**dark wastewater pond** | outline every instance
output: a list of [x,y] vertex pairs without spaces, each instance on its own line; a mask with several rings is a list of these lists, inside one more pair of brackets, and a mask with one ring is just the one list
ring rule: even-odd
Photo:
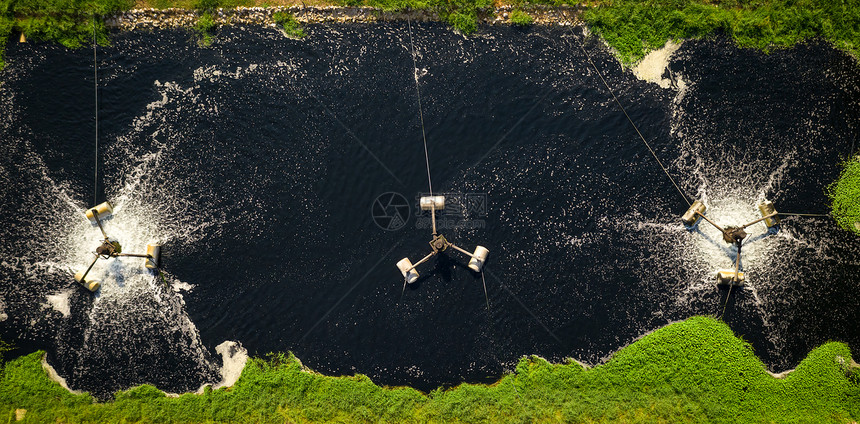
[[[380,384],[409,385],[426,390],[463,381],[493,382],[523,355],[537,354],[556,362],[569,356],[595,365],[646,332],[694,315],[721,315],[774,372],[793,368],[815,346],[834,339],[860,349],[859,240],[825,217],[787,217],[776,233],[759,224],[750,227],[741,262],[749,283],[730,295],[713,284],[713,271],[734,265],[734,252],[711,227],[686,230],[678,219],[687,206],[621,112],[580,49],[581,29],[484,27],[478,36],[463,38],[440,24],[413,25],[417,70],[413,69],[407,23],[367,25],[308,25],[308,38],[296,42],[268,29],[223,28],[211,48],[200,48],[185,30],[116,34],[112,46],[98,49],[99,133],[96,150],[92,49],[72,51],[46,44],[10,44],[0,92],[0,182],[2,259],[0,263],[0,337],[27,352],[41,348],[72,387],[101,395],[146,382],[175,393],[220,380],[222,341],[236,341],[253,355],[292,350],[310,368],[332,375],[364,373]],[[723,39],[684,42],[663,74],[668,88],[638,78],[620,66],[600,40],[588,38],[584,46],[629,114],[687,196],[706,200],[709,216],[722,225],[741,224],[759,217],[756,205],[767,198],[782,212],[827,213],[825,186],[837,178],[840,162],[853,152],[860,127],[860,69],[852,58],[814,42],[767,55],[737,48]],[[485,301],[482,277],[468,270],[464,256],[449,251],[420,268],[421,280],[405,289],[395,263],[405,256],[415,262],[429,252],[428,214],[417,209],[417,197],[429,191],[413,70],[419,79],[434,193],[449,196],[438,224],[448,239],[470,251],[480,244],[489,248]],[[154,241],[163,244],[164,282],[133,259],[102,260],[92,271],[104,284],[96,296],[77,286],[70,275],[87,265],[102,235],[82,215],[95,202],[112,201],[117,209],[105,229],[131,253]],[[402,195],[409,207],[373,209],[375,199]],[[402,211],[405,222],[385,220]]]

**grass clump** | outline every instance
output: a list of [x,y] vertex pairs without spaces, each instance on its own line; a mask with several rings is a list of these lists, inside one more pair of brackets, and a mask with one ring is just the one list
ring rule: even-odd
[[300,39],[306,36],[304,29],[292,13],[279,11],[271,15],[276,24],[282,27],[285,34],[290,37]]
[[198,41],[201,46],[206,47],[210,46],[214,39],[215,32],[218,26],[215,20],[214,14],[218,8],[222,6],[219,0],[195,0],[193,6],[200,14],[197,22],[193,28],[198,37]]
[[194,27],[194,29],[198,36],[200,45],[206,47],[211,45],[214,38],[215,31],[218,25],[216,24],[214,16],[211,12],[204,12],[200,14],[197,22]]
[[344,6],[366,6],[375,7],[387,11],[427,10],[437,13],[441,19],[462,34],[467,35],[476,32],[478,28],[478,15],[485,13],[493,7],[493,0],[332,0],[337,4]]
[[515,9],[510,13],[509,18],[510,22],[515,25],[522,26],[526,26],[531,25],[534,21],[533,17],[527,13],[519,9]]
[[134,0],[0,0],[0,70],[5,66],[5,46],[11,34],[21,32],[31,41],[53,41],[70,48],[78,48],[93,43],[93,37],[100,44],[105,45],[109,43],[108,31],[103,22],[103,17],[117,12],[131,9],[134,5]]
[[492,0],[460,0],[440,1],[435,6],[440,16],[445,21],[462,34],[467,35],[474,33],[477,29],[477,22],[479,13],[483,13],[494,5]]
[[699,0],[613,0],[593,9],[586,10],[584,17],[590,27],[617,50],[623,62],[630,64],[644,56],[648,51],[662,47],[668,39],[699,38],[718,33],[723,33],[733,38],[737,45],[744,48],[757,48],[767,52],[775,48],[789,47],[801,41],[817,37],[825,38],[837,47],[856,54],[860,53],[860,4],[855,0],[838,1],[824,0],[764,0],[745,2],[734,0],[713,1]]
[[[4,14],[0,16],[0,71],[5,67],[5,46],[12,31],[14,25],[14,21],[10,18]],[[0,13],[2,13],[1,9]]]
[[588,369],[571,360],[563,364],[552,364],[536,356],[521,358],[514,372],[491,385],[469,384],[425,394],[411,388],[390,388],[377,386],[367,376],[327,377],[306,369],[292,354],[273,354],[265,358],[251,358],[234,387],[170,398],[151,386],[145,385],[117,393],[113,401],[95,404],[89,395],[73,395],[48,380],[40,364],[42,353],[38,352],[4,364],[0,379],[0,417],[9,416],[17,408],[28,409],[27,419],[36,422],[289,422],[393,423],[470,422],[516,423],[529,422],[644,422],[703,423],[774,422],[846,423],[860,419],[860,372],[853,367],[848,347],[840,343],[828,343],[813,350],[795,370],[782,380],[770,376],[747,342],[736,337],[724,323],[705,317],[695,317],[658,330],[618,352],[608,363]]
[[831,201],[831,214],[840,227],[860,235],[860,156],[845,162],[840,177],[826,188],[826,192]]

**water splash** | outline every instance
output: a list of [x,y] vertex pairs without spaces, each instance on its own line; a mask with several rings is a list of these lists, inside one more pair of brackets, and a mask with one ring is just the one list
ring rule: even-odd
[[[19,140],[8,162],[1,163],[4,174],[13,166],[24,171],[17,185],[28,185],[31,195],[21,200],[20,207],[31,212],[3,231],[2,238],[10,242],[1,248],[0,268],[16,277],[19,291],[6,294],[15,305],[16,321],[28,323],[22,339],[52,340],[51,358],[59,362],[59,372],[66,377],[72,387],[91,391],[98,396],[105,396],[114,390],[145,382],[167,389],[183,391],[195,388],[203,381],[216,381],[221,373],[185,310],[179,290],[189,290],[194,287],[166,271],[161,274],[145,268],[143,258],[123,257],[98,260],[87,276],[102,282],[101,289],[93,295],[73,282],[73,273],[86,268],[95,257],[94,250],[104,238],[98,227],[84,216],[88,202],[79,198],[69,184],[55,181],[40,156],[32,151],[27,140]],[[145,253],[147,243],[176,246],[192,244],[228,220],[219,215],[208,214],[191,200],[180,198],[155,175],[167,173],[175,178],[173,152],[182,141],[181,137],[170,136],[173,144],[152,144],[150,152],[128,147],[142,137],[157,137],[159,133],[171,132],[166,115],[197,105],[193,89],[182,89],[176,83],[154,84],[161,98],[147,105],[144,114],[135,119],[130,132],[122,136],[111,146],[112,168],[108,178],[118,183],[107,187],[108,198],[114,205],[113,215],[102,221],[106,233],[121,243],[124,253]],[[40,309],[26,306],[41,296],[44,307]],[[126,156],[126,163],[116,163],[117,156]],[[56,311],[58,315],[44,314],[45,308]],[[69,320],[59,326],[57,319]]]

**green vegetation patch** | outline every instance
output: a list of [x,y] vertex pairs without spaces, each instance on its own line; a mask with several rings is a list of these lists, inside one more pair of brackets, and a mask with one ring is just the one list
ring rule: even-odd
[[518,9],[516,9],[510,12],[509,18],[510,22],[515,25],[524,26],[531,25],[534,21],[533,17],[527,13]]
[[473,34],[478,28],[478,16],[489,12],[493,6],[493,0],[333,0],[338,4],[345,6],[367,6],[379,8],[388,11],[425,10],[437,13],[442,20],[464,35]]
[[204,12],[200,14],[197,22],[194,27],[195,30],[199,38],[199,44],[202,46],[207,47],[211,45],[218,25],[215,23],[215,19],[213,14],[209,12]]
[[[661,48],[669,39],[699,38],[724,33],[733,38],[740,47],[757,48],[766,51],[791,46],[804,40],[819,37],[854,55],[860,54],[860,0],[757,0],[751,1],[729,0],[607,0],[598,3],[598,7],[587,9],[583,15],[590,28],[603,37],[618,53],[624,64],[632,64],[651,50]],[[13,32],[22,31],[31,39],[55,41],[72,48],[84,45],[91,39],[94,25],[100,43],[108,43],[107,33],[100,18],[114,12],[131,9],[135,0],[0,0],[0,43],[4,44]],[[369,6],[389,10],[427,10],[437,13],[441,19],[463,34],[470,34],[478,30],[478,16],[489,13],[494,5],[493,0],[330,0],[335,4],[346,6]],[[211,43],[215,26],[212,14],[217,7],[229,8],[254,4],[256,0],[150,0],[155,7],[191,7],[201,11],[203,22],[195,26],[203,45]],[[533,18],[520,9],[532,5],[577,5],[581,0],[515,0],[509,3],[516,7],[509,20],[516,25],[529,25]],[[300,25],[279,22],[291,36],[300,37],[303,31]],[[98,18],[96,23],[91,22],[94,15]],[[0,66],[4,59],[0,51]]]
[[515,423],[538,422],[628,422],[703,423],[782,422],[849,423],[860,418],[860,372],[853,368],[849,349],[842,343],[828,343],[812,351],[797,369],[781,380],[770,376],[747,342],[735,337],[725,323],[704,317],[696,317],[662,328],[616,353],[608,363],[587,370],[574,361],[556,365],[534,356],[521,359],[514,372],[491,385],[463,384],[455,388],[424,394],[411,388],[378,387],[367,376],[327,377],[308,370],[292,355],[277,354],[250,359],[234,387],[172,397],[148,385],[117,393],[114,401],[96,404],[89,395],[73,395],[48,380],[40,364],[41,352],[6,362],[0,377],[0,417],[11,417],[16,408],[28,409],[27,418],[37,422],[280,422],[379,422],[383,423],[470,422]]
[[4,67],[5,46],[10,36],[15,33],[24,33],[28,39],[36,41],[53,41],[70,48],[76,48],[91,44],[95,38],[98,43],[104,45],[108,43],[108,32],[103,22],[103,16],[122,10],[129,10],[134,4],[134,0],[0,0],[0,70]]
[[831,200],[831,214],[840,227],[860,235],[860,156],[845,162],[839,179],[827,187],[826,192]]
[[587,10],[584,17],[591,28],[617,50],[623,62],[630,64],[638,60],[651,50],[661,48],[669,39],[699,38],[718,33],[723,33],[733,38],[739,47],[760,49],[767,52],[775,48],[789,47],[801,41],[817,37],[828,40],[837,47],[857,55],[860,51],[860,0],[833,1],[829,0],[764,0],[750,1],[728,0],[610,0],[596,8]]
[[306,34],[300,23],[296,19],[292,13],[279,11],[274,13],[272,17],[275,22],[282,27],[283,30],[286,35],[293,38],[304,38]]

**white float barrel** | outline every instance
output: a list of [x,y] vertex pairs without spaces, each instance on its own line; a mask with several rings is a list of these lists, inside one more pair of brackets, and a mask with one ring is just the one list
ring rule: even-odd
[[426,196],[420,198],[420,206],[422,210],[430,210],[434,209],[441,212],[445,207],[445,196]]
[[85,213],[86,217],[91,221],[95,222],[95,218],[93,215],[93,208],[97,211],[99,219],[103,219],[110,215],[113,211],[113,206],[107,201],[103,203],[88,209]]
[[[765,201],[758,205],[758,207],[763,217],[770,215],[777,212],[773,203],[770,201],[765,200]],[[778,215],[765,219],[765,223],[768,228],[776,226],[780,223],[780,219]]]
[[701,217],[699,214],[703,214],[707,210],[706,206],[703,202],[699,200],[695,200],[686,212],[682,216],[681,220],[686,226],[691,227],[695,225]]
[[477,246],[473,254],[473,256],[470,260],[468,266],[471,269],[476,272],[481,272],[483,266],[487,258],[489,251],[485,247],[481,246]]
[[84,279],[84,271],[80,271],[75,274],[75,280],[86,288],[92,292],[97,291],[100,287],[100,282],[94,279],[90,278]]
[[735,273],[734,269],[718,269],[716,272],[716,278],[717,284],[722,285],[734,284],[740,286],[745,282],[745,277],[742,271],[737,271],[737,282],[734,281]]
[[160,245],[156,244],[147,244],[147,253],[150,257],[146,259],[145,263],[145,267],[149,269],[154,269],[158,268],[160,261]]
[[409,269],[413,267],[411,262],[408,258],[404,258],[399,261],[396,265],[408,283],[414,283],[419,277],[419,273],[414,269]]

